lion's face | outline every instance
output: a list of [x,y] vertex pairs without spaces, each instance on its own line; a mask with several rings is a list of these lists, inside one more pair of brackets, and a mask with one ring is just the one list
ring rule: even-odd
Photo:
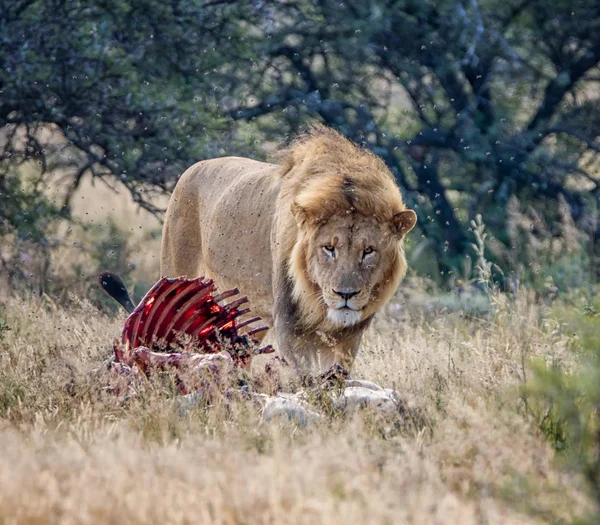
[[373,313],[373,305],[377,303],[383,289],[387,288],[390,273],[394,271],[392,266],[397,263],[402,236],[408,230],[399,231],[397,224],[381,224],[375,218],[359,216],[350,213],[344,216],[334,216],[315,230],[308,247],[308,277],[318,290],[328,321],[335,326],[346,327],[354,325]]

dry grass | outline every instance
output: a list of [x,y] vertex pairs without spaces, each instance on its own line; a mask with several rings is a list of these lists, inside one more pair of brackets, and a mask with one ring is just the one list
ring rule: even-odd
[[[174,397],[160,389],[144,392],[126,404],[103,392],[101,383],[87,374],[111,353],[111,342],[119,335],[123,318],[107,318],[88,303],[73,299],[60,308],[47,298],[28,301],[4,294],[4,309],[10,330],[0,332],[0,523],[148,523],[297,524],[337,523],[488,524],[567,523],[590,508],[579,479],[560,470],[550,447],[527,418],[516,388],[525,379],[532,356],[570,368],[577,366],[571,338],[561,333],[543,308],[523,294],[515,302],[498,294],[488,320],[472,319],[460,307],[454,314],[423,308],[424,293],[408,284],[403,289],[410,291],[389,306],[369,332],[353,374],[396,389],[419,421],[403,420],[402,414],[383,419],[366,412],[347,419],[335,416],[303,429],[282,422],[263,423],[256,408],[240,400],[227,407],[218,402],[181,412]],[[156,272],[155,254],[150,249],[141,254],[138,268]],[[456,303],[451,296],[431,304]],[[104,210],[88,208],[97,220]]]
[[0,523],[517,523],[568,521],[587,507],[576,480],[557,470],[551,449],[517,410],[520,401],[510,390],[523,379],[523,362],[533,355],[569,360],[569,339],[556,339],[551,326],[543,326],[540,309],[523,300],[502,308],[491,324],[448,315],[397,320],[390,312],[371,329],[353,375],[395,387],[409,405],[419,408],[426,418],[426,426],[398,425],[398,418],[382,420],[366,413],[347,420],[332,418],[309,428],[295,428],[292,424],[262,423],[258,411],[240,401],[225,411],[224,406],[198,407],[181,415],[173,398],[158,391],[145,393],[126,406],[102,392],[101,385],[85,374],[110,354],[110,344],[120,331],[121,321],[106,318],[85,302],[69,312],[48,304],[9,299],[6,305],[9,327],[0,343],[0,442],[4,443],[0,464]]

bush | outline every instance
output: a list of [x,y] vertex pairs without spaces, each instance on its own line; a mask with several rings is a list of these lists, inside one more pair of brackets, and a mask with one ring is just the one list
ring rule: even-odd
[[56,246],[56,242],[52,239],[52,231],[61,215],[60,209],[51,203],[41,191],[38,186],[25,179],[15,172],[0,173],[0,198],[2,202],[0,209],[0,237],[2,244],[0,251],[0,265],[4,271],[5,276],[11,285],[23,284],[31,275],[26,269],[34,263],[40,269],[42,273],[47,274],[51,253]]
[[[575,344],[573,350],[581,353],[581,364],[574,370],[568,370],[553,363],[537,362],[534,366],[534,376],[523,388],[522,395],[529,413],[533,418],[538,427],[558,452],[558,457],[569,468],[583,477],[597,505],[595,516],[590,516],[590,523],[598,523],[600,519],[600,341],[598,337],[600,330],[600,299],[592,303],[584,303],[576,308],[560,311],[559,315],[563,320],[563,329],[574,335]],[[590,333],[596,334],[593,338],[586,337]]]

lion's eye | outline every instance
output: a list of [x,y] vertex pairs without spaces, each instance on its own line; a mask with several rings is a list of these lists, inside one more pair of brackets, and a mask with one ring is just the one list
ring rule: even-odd
[[367,247],[367,248],[363,250],[363,258],[371,254],[375,251],[373,247]]
[[329,255],[334,256],[335,254],[335,247],[331,245],[325,245],[321,248]]

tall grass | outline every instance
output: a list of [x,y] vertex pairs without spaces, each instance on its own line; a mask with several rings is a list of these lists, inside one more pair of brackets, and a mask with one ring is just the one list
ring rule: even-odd
[[535,523],[541,520],[568,521],[592,508],[579,474],[560,471],[552,448],[521,407],[517,388],[526,378],[528,357],[559,360],[574,366],[567,336],[557,339],[538,306],[521,297],[509,306],[500,305],[493,320],[466,320],[460,312],[440,314],[432,318],[407,302],[408,317],[400,321],[394,302],[370,330],[352,375],[395,388],[406,406],[423,415],[426,425],[402,424],[406,412],[383,418],[369,412],[346,418],[327,418],[305,429],[289,423],[263,423],[258,408],[246,400],[218,401],[182,412],[176,398],[162,389],[151,389],[125,403],[103,391],[102,377],[88,375],[110,354],[112,341],[120,332],[121,320],[107,317],[85,301],[68,310],[45,302],[10,298],[5,304],[7,326],[0,344],[0,440],[4,445],[0,461],[0,517],[7,523],[478,523]]
[[[476,267],[447,294],[422,279],[411,277],[369,330],[352,374],[396,390],[402,402],[396,413],[385,417],[368,411],[345,417],[331,411],[314,424],[302,428],[289,421],[262,422],[260,407],[245,399],[219,397],[184,410],[171,390],[155,383],[127,401],[106,392],[103,373],[90,374],[111,354],[112,341],[119,336],[124,317],[102,313],[94,297],[72,286],[61,300],[47,294],[26,299],[5,289],[0,307],[0,523],[166,523],[279,524],[352,523],[493,524],[564,523],[588,519],[599,510],[590,483],[594,454],[592,436],[594,412],[567,412],[568,406],[588,410],[596,399],[576,381],[585,376],[592,386],[593,369],[583,367],[597,339],[594,299],[590,292],[545,300],[523,285],[504,293],[493,283],[483,220],[475,223]],[[82,272],[113,260],[131,269],[130,281],[149,279],[157,270],[158,239],[141,235],[120,237],[125,248],[110,259],[110,235],[118,238],[122,230],[90,229],[70,233],[87,249],[78,250]],[[73,276],[73,253],[55,253],[56,276]],[[585,440],[572,433],[572,421],[587,413]],[[537,383],[540,368],[560,372],[560,380]],[[578,466],[566,456],[568,449],[576,459],[584,443],[587,463]],[[577,387],[570,406],[565,385]],[[259,376],[261,363],[257,363],[252,375]],[[90,257],[90,247],[101,251]]]

